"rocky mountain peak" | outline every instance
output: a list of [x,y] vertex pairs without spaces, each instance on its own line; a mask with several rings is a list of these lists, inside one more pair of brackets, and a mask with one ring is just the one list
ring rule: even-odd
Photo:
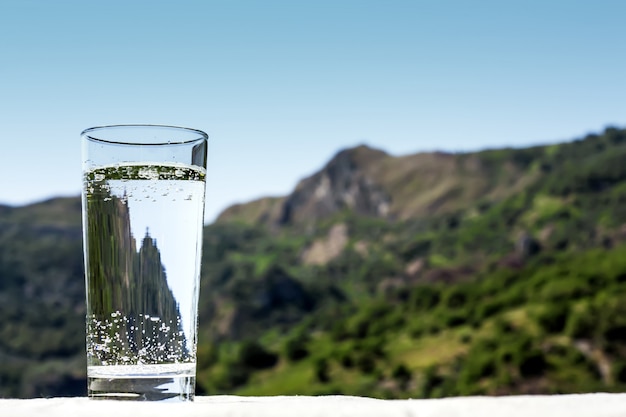
[[283,204],[278,224],[282,225],[313,222],[342,210],[347,209],[359,214],[385,217],[389,212],[390,198],[368,173],[368,168],[374,162],[389,156],[384,152],[362,145],[357,147],[340,151],[326,165],[323,169],[313,175],[302,180],[291,195],[287,197]]

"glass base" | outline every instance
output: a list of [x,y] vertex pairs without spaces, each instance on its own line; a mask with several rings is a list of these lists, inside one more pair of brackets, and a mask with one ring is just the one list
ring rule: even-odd
[[107,366],[88,366],[88,396],[92,399],[105,399],[133,401],[193,401],[195,390],[195,363],[178,364]]
[[193,401],[195,388],[195,377],[187,376],[180,376],[178,377],[159,377],[149,378],[145,377],[137,378],[115,378],[117,379],[92,377],[88,379],[88,395],[90,399],[138,401],[170,401],[174,402],[185,401]]

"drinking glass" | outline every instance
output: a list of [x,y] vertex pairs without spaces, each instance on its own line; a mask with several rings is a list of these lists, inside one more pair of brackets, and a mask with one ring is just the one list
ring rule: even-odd
[[190,401],[194,398],[196,365],[197,319],[204,211],[207,144],[208,136],[202,131],[180,127],[151,125],[117,125],[91,128],[82,132],[83,180],[82,205],[86,289],[86,333],[88,392],[89,398],[98,399]]

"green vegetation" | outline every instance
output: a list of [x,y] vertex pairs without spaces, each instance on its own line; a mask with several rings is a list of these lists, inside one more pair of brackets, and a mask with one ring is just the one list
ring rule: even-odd
[[[376,192],[396,187],[401,200],[392,200],[392,219],[342,207],[311,223],[272,224],[257,201],[251,220],[246,222],[247,207],[239,206],[236,215],[206,227],[203,259],[197,381],[199,394],[283,395],[294,394],[346,394],[393,398],[618,391],[626,390],[626,167],[626,131],[610,128],[602,133],[564,144],[524,149],[505,149],[458,155],[441,154],[403,157],[394,172],[392,157],[357,147],[355,163],[369,163],[366,174],[380,181]],[[74,209],[64,216],[79,216],[76,200],[56,200],[19,209],[0,208],[0,396],[76,395],[84,383],[84,294],[79,221],[45,213],[65,203]],[[342,249],[322,262],[304,262],[306,251],[315,245],[321,251],[335,239],[342,242]],[[280,216],[280,204],[291,201],[294,209],[308,205],[290,198],[271,200],[272,215]],[[413,177],[412,162],[425,160],[432,171],[418,170],[427,177]],[[367,184],[360,172],[352,173],[359,185]],[[414,200],[403,184],[415,184]],[[422,186],[432,189],[433,196],[420,194]],[[292,219],[306,218],[303,213],[289,213]]]
[[[396,290],[392,294],[372,296],[371,300],[352,306],[336,305],[331,319],[320,311],[267,342],[264,349],[272,353],[272,366],[254,367],[241,354],[222,358],[200,376],[199,385],[208,392],[231,392],[256,395],[337,393],[395,398],[490,394],[539,393],[557,393],[624,390],[624,355],[626,348],[626,324],[623,313],[626,297],[626,245],[620,245],[612,249],[569,253],[556,257],[538,256],[520,270],[500,269],[478,276],[471,281],[438,285],[422,284]],[[215,385],[215,380],[225,376],[215,374],[216,370],[229,373],[227,385]],[[246,341],[231,343],[229,350],[245,349]],[[239,380],[233,376],[242,375],[246,378]]]

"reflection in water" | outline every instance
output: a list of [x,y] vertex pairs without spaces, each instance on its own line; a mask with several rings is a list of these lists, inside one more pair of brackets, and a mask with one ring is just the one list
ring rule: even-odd
[[152,238],[147,230],[138,251],[136,240],[131,232],[130,216],[125,196],[112,196],[104,186],[93,192],[88,200],[87,233],[87,298],[89,315],[87,319],[88,333],[87,339],[88,365],[115,365],[171,363],[193,361],[187,347],[181,324],[179,307],[173,294],[167,283],[167,278],[156,239]]

